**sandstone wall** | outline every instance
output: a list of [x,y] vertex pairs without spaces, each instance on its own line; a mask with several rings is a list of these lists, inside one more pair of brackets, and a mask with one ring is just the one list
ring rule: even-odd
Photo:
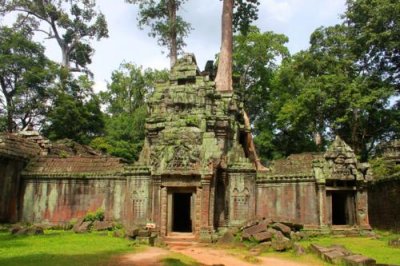
[[400,175],[396,178],[378,181],[370,185],[368,192],[368,205],[369,217],[370,225],[374,228],[388,230],[392,230],[400,233]]
[[135,180],[124,177],[110,178],[98,177],[100,178],[92,177],[88,178],[27,178],[23,180],[22,189],[23,192],[21,216],[21,220],[27,222],[32,222],[58,224],[64,223],[84,216],[89,212],[93,212],[102,208],[105,212],[105,220],[119,221],[129,225],[142,221],[146,221],[148,217],[147,210],[147,201],[143,199],[143,204],[138,203],[134,193],[139,190],[143,191],[147,191],[147,182],[140,179]]
[[275,219],[281,221],[289,221],[309,225],[319,225],[317,192],[315,183],[311,182],[293,182],[287,183],[281,182],[283,183],[271,183],[257,184],[257,204],[256,209],[258,217],[263,217]]
[[17,160],[4,158],[0,158],[0,222],[10,223],[17,222],[18,218],[18,214],[17,210],[18,206],[18,201],[20,190],[19,191],[20,179],[20,174],[25,162]]

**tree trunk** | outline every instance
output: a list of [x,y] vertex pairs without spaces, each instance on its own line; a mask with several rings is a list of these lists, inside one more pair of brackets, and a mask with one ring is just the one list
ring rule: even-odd
[[60,46],[62,53],[62,61],[61,65],[66,68],[69,69],[69,58],[68,49],[69,48]]
[[177,60],[177,40],[176,19],[176,4],[175,0],[169,0],[168,3],[168,12],[170,27],[170,62],[171,68],[174,66]]
[[13,115],[11,99],[9,99],[6,95],[7,112],[7,132],[12,133],[14,130]]
[[216,89],[219,91],[233,91],[232,82],[232,69],[233,35],[232,23],[233,17],[233,8],[234,0],[224,0],[223,3],[222,21],[221,42],[221,49],[219,57],[218,70],[217,75],[215,80],[216,84]]

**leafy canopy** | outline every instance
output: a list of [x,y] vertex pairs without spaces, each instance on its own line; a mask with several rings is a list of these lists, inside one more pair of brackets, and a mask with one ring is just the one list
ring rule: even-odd
[[45,113],[45,103],[49,96],[48,89],[54,77],[54,66],[51,61],[46,58],[44,54],[44,48],[39,44],[31,40],[31,36],[25,33],[12,28],[4,27],[0,27],[0,85],[1,89],[0,102],[3,127],[6,127],[7,131],[11,132],[39,122],[38,119]]
[[90,44],[90,40],[96,39],[98,40],[108,37],[108,32],[107,23],[104,15],[100,12],[96,11],[96,3],[92,0],[71,0],[67,1],[63,0],[37,0],[33,1],[27,0],[4,0],[4,5],[0,9],[3,13],[10,12],[16,12],[19,14],[16,24],[32,32],[41,33],[45,34],[47,38],[56,40],[62,52],[62,65],[73,71],[83,71],[88,72],[87,65],[91,63],[91,58],[94,52],[94,50]]

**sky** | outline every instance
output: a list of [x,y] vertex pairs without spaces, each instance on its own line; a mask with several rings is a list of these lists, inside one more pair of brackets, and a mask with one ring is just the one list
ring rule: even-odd
[[[98,8],[106,15],[109,31],[109,38],[93,42],[95,53],[89,69],[94,73],[95,91],[104,90],[108,81],[110,81],[112,71],[116,70],[122,62],[132,62],[139,66],[161,69],[169,67],[169,60],[165,49],[157,45],[157,41],[147,35],[148,31],[137,29],[137,6],[127,3],[123,0],[97,0]],[[340,15],[345,11],[345,0],[260,0],[259,13],[259,19],[255,24],[263,31],[272,31],[289,37],[288,49],[293,54],[308,47],[310,34],[317,28],[321,26],[330,26],[340,22]],[[203,69],[206,61],[214,59],[215,55],[219,52],[220,42],[222,2],[218,0],[188,0],[182,7],[179,13],[194,28],[186,40],[187,45],[183,51],[195,54],[199,68]],[[42,41],[46,48],[46,53],[51,59],[61,62],[61,52],[54,40]],[[13,17],[7,17],[3,23],[9,22]]]

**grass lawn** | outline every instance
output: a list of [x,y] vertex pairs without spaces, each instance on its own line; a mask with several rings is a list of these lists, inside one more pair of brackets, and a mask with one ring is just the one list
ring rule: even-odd
[[373,258],[379,263],[392,264],[400,265],[400,248],[394,248],[387,245],[389,240],[400,236],[386,232],[377,232],[380,237],[379,239],[375,239],[368,237],[341,237],[329,236],[312,238],[307,241],[303,241],[299,242],[305,247],[308,247],[312,243],[318,244],[324,246],[329,246],[333,244],[337,244],[345,246],[346,248],[355,253],[357,253]]
[[84,234],[76,234],[72,232],[64,231],[58,231],[48,230],[44,235],[34,236],[13,236],[6,232],[0,232],[0,266],[22,265],[26,266],[33,265],[48,266],[67,265],[77,266],[86,265],[107,265],[109,260],[113,255],[140,250],[142,248],[133,246],[134,242],[125,239],[112,237],[107,233],[96,232]]

